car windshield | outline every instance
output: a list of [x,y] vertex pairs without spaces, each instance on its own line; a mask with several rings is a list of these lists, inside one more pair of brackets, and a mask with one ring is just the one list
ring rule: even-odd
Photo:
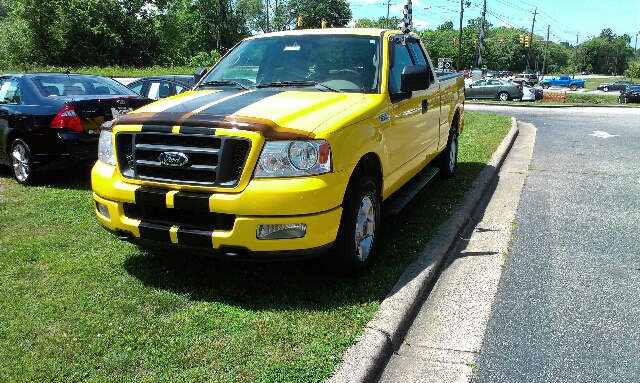
[[120,95],[137,96],[137,94],[123,85],[112,79],[95,76],[84,76],[60,74],[42,75],[34,76],[33,80],[37,86],[45,96],[51,97],[62,96],[106,95]]
[[261,37],[247,40],[241,43],[218,63],[213,69],[199,84],[198,88],[215,87],[259,88],[276,87],[296,87],[311,90],[374,93],[379,93],[380,51],[380,38],[369,36],[323,35],[293,35],[291,36]]

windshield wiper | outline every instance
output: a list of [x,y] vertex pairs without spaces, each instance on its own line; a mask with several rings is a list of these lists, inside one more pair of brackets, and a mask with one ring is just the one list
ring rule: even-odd
[[242,87],[240,88],[247,90],[251,89],[247,86],[237,81],[225,80],[223,81],[207,81],[200,84],[198,85],[201,86],[226,86],[230,85]]
[[318,85],[332,91],[337,92],[343,92],[342,90],[332,87],[324,83],[311,80],[295,80],[293,81],[280,81],[257,85],[257,88],[278,87],[305,87],[314,86]]

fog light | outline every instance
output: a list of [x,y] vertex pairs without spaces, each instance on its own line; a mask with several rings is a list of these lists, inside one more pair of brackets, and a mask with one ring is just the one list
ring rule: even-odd
[[259,225],[256,234],[257,239],[263,240],[266,239],[282,239],[301,238],[306,235],[306,224],[279,224],[275,225]]
[[96,202],[97,209],[99,213],[105,217],[105,218],[110,219],[110,216],[108,208],[106,205],[99,202]]

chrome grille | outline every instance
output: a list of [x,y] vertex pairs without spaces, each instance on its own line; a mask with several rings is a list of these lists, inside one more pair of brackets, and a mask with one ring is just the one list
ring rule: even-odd
[[[200,134],[187,134],[186,133],[144,132],[121,132],[116,135],[116,153],[122,175],[126,178],[180,184],[230,188],[236,186],[244,169],[251,145],[251,140],[241,138]],[[161,153],[182,153],[189,159],[183,166],[169,166],[160,162]]]

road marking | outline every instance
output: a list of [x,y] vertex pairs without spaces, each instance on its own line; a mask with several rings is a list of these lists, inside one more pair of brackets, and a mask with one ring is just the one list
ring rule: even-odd
[[607,138],[616,137],[620,135],[612,135],[607,132],[603,131],[593,131],[593,134],[588,134],[590,135],[599,138]]

